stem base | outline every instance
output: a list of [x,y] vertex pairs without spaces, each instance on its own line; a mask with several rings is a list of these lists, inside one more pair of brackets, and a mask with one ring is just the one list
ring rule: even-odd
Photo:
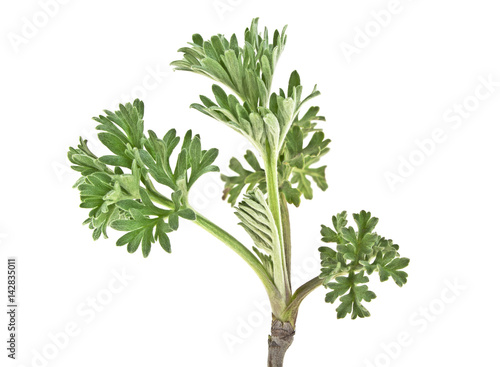
[[271,334],[268,340],[268,367],[283,367],[283,363],[285,354],[287,350],[293,342],[294,338],[295,332],[294,328],[291,323],[287,322],[282,322],[278,320],[274,320],[272,324],[271,330]]

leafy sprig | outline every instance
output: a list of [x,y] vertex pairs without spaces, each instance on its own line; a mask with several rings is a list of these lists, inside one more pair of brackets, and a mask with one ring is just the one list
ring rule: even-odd
[[[196,217],[188,202],[188,193],[192,186],[203,174],[220,170],[213,164],[218,154],[218,149],[202,150],[199,135],[193,136],[190,130],[185,135],[175,160],[173,154],[181,140],[173,128],[160,140],[154,132],[148,131],[148,138],[144,133],[144,104],[136,99],[133,104],[120,105],[116,112],[105,111],[105,114],[93,119],[100,123],[95,128],[104,132],[98,134],[99,140],[113,153],[99,157],[90,151],[85,140],[80,139],[78,147],[69,149],[68,156],[74,170],[80,172],[82,176],[75,185],[80,191],[81,207],[90,209],[89,216],[85,222],[93,231],[93,237],[96,241],[101,235],[107,237],[107,228],[128,232],[117,240],[117,246],[127,245],[127,250],[133,254],[141,245],[144,258],[149,255],[152,243],[159,242],[161,247],[167,252],[171,251],[170,241],[167,234],[179,228],[179,218],[195,221]],[[170,199],[157,191],[153,184],[152,180],[171,189]],[[153,204],[153,200],[159,201],[160,205]]]
[[[399,246],[374,232],[379,219],[364,211],[353,215],[357,228],[348,226],[346,211],[331,218],[333,227],[321,226],[322,241],[337,245],[320,247],[321,273],[293,291],[291,281],[291,231],[288,204],[299,206],[302,198],[313,199],[313,181],[320,190],[327,190],[325,165],[318,163],[329,151],[330,142],[318,124],[325,120],[318,106],[304,107],[320,93],[315,85],[311,93],[306,95],[298,71],[291,72],[287,87],[272,91],[272,84],[278,61],[286,43],[286,27],[270,36],[266,27],[263,33],[258,32],[258,19],[254,19],[245,32],[242,44],[234,34],[228,39],[221,34],[205,39],[196,33],[187,47],[180,48],[184,58],[171,63],[177,69],[207,76],[215,82],[210,96],[200,96],[201,103],[193,103],[191,107],[232,128],[251,142],[255,150],[248,150],[242,159],[231,158],[229,168],[236,174],[222,175],[225,186],[223,196],[233,207],[240,200],[235,213],[251,240],[253,251],[233,236],[191,208],[188,193],[203,174],[220,170],[213,164],[218,154],[218,149],[203,150],[199,136],[189,131],[181,138],[173,128],[162,137],[151,131],[144,132],[144,104],[139,100],[119,106],[116,112],[106,111],[96,118],[99,140],[110,152],[99,157],[91,151],[83,139],[76,148],[69,148],[68,158],[81,176],[75,185],[80,191],[81,207],[89,209],[89,217],[85,222],[93,231],[93,238],[106,237],[109,227],[125,233],[116,242],[132,253],[141,247],[143,256],[147,257],[156,241],[167,252],[171,251],[169,233],[179,229],[181,219],[193,221],[230,247],[255,271],[268,293],[275,321],[293,331],[299,307],[304,298],[322,284],[329,289],[325,299],[328,303],[340,303],[336,309],[338,319],[351,314],[352,319],[370,316],[365,305],[377,296],[368,288],[369,276],[378,271],[381,282],[391,279],[400,287],[406,283],[409,260],[399,256]],[[282,348],[275,365],[282,365],[283,356],[290,342],[271,335],[270,350],[276,346]],[[168,191],[164,194],[156,189],[157,184]]]
[[[303,88],[297,70],[291,73],[286,91],[281,89],[276,93],[271,92],[271,85],[277,62],[286,42],[285,28],[281,33],[275,30],[272,42],[269,37],[267,27],[261,35],[258,30],[258,19],[254,19],[251,25],[245,32],[245,41],[241,47],[234,33],[229,41],[222,35],[217,35],[205,40],[198,34],[193,35],[193,42],[179,50],[184,56],[182,60],[175,61],[171,64],[178,70],[190,71],[207,76],[221,84],[214,84],[212,88],[214,99],[200,95],[201,104],[195,102],[191,107],[223,123],[237,131],[251,141],[264,160],[272,160],[278,167],[279,177],[278,184],[288,203],[299,206],[302,194],[306,199],[313,199],[311,180],[322,190],[326,190],[325,166],[313,167],[328,150],[327,146],[330,142],[316,125],[318,121],[324,121],[324,117],[318,115],[319,107],[311,107],[299,118],[300,110],[307,102],[321,93],[315,87],[311,93],[302,99]],[[230,167],[238,176],[221,176],[226,183],[223,198],[228,198],[230,205],[235,205],[243,189],[247,186],[246,191],[251,191],[257,184],[263,192],[266,184],[265,176],[256,159],[247,152],[245,158],[253,170],[248,172],[235,157],[230,162]],[[226,87],[236,94],[227,93],[222,87]],[[315,133],[309,140],[308,133]]]
[[[251,26],[245,30],[243,46],[239,46],[237,37],[234,33],[228,41],[222,34],[213,36],[206,40],[199,34],[193,35],[190,47],[184,47],[178,50],[183,53],[183,59],[171,63],[178,70],[189,71],[208,76],[212,79],[225,85],[235,92],[239,98],[247,103],[249,110],[256,111],[258,106],[264,107],[268,101],[273,77],[277,63],[286,43],[286,26],[281,33],[276,30],[271,40],[266,27],[262,36],[258,31],[258,17],[252,21]],[[216,98],[220,89],[214,91]]]
[[399,246],[375,233],[374,230],[379,218],[372,217],[371,213],[363,211],[353,216],[357,226],[357,231],[352,226],[347,227],[347,214],[345,211],[332,217],[333,229],[323,225],[321,232],[323,242],[336,243],[336,250],[329,247],[320,247],[322,265],[320,277],[326,287],[333,290],[326,295],[325,301],[332,304],[339,298],[340,304],[337,309],[337,318],[343,318],[350,313],[352,319],[370,316],[369,312],[361,302],[369,302],[377,296],[370,290],[366,284],[369,280],[365,273],[369,275],[378,270],[382,282],[392,278],[399,287],[407,282],[407,273],[401,270],[409,264],[409,259],[400,257],[398,252]]

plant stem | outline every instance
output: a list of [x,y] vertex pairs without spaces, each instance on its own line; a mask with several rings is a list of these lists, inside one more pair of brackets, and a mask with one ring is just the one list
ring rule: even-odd
[[291,233],[289,213],[288,209],[288,205],[284,194],[282,192],[280,195],[281,213],[282,217],[283,237],[284,249],[285,255],[285,259],[288,281],[290,285],[290,289],[292,287],[291,280],[291,255],[292,251],[291,246]]
[[[239,241],[227,232],[200,214],[196,212],[196,216],[195,223],[213,235],[224,243],[239,255],[255,272],[263,284],[269,297],[272,309],[274,313],[279,315],[285,309],[286,305],[278,289],[259,259]],[[152,200],[171,209],[175,206],[173,202],[158,192],[153,186],[148,184],[147,186],[149,194]]]
[[282,322],[278,320],[273,320],[271,330],[271,334],[268,340],[268,367],[283,367],[284,357],[287,350],[292,343],[294,338],[295,332],[294,328],[291,323],[287,322]]
[[315,277],[298,288],[293,295],[291,300],[283,314],[295,325],[296,320],[299,308],[301,303],[311,292],[322,284],[323,280],[318,277]]
[[175,204],[169,199],[156,190],[148,175],[142,177],[142,181],[147,189],[148,193],[152,200],[171,209],[175,208]]
[[[278,248],[275,249],[273,259],[274,279],[276,285],[284,298],[285,303],[287,303],[291,296],[291,289],[289,280],[287,274],[288,274],[285,249],[283,238],[283,229],[282,224],[279,191],[278,184],[277,157],[272,152],[269,156],[264,157],[266,178],[268,195],[268,204],[274,219],[279,235],[279,241]],[[274,315],[279,318],[280,314]]]
[[240,256],[256,273],[264,285],[270,299],[273,311],[279,312],[283,307],[283,303],[279,301],[280,299],[278,290],[262,264],[257,257],[240,242],[227,232],[200,214],[196,212],[196,218],[194,222],[223,242]]
[[[304,284],[296,290],[291,299],[291,301],[282,315],[294,325],[295,325],[296,320],[299,308],[302,302],[310,293],[323,284],[323,280],[318,277],[315,277]],[[338,276],[346,275],[347,272],[336,273],[332,280]]]

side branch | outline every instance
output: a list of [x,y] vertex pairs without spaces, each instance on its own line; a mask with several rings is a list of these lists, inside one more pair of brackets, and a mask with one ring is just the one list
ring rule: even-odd
[[[254,271],[262,282],[268,295],[273,310],[276,314],[280,314],[285,307],[282,298],[278,289],[262,264],[256,256],[243,244],[230,234],[197,212],[196,213],[196,219],[193,221],[202,228],[213,235],[224,243],[241,257]],[[159,193],[151,185],[148,189],[153,200],[172,209],[174,205],[173,202]]]
[[278,312],[283,309],[283,305],[281,301],[280,293],[262,264],[256,256],[245,246],[230,234],[200,214],[196,212],[196,218],[194,222],[223,242],[240,256],[255,272],[262,282],[267,292],[272,306],[273,312]]
[[[291,301],[288,305],[284,312],[284,315],[286,319],[291,321],[294,326],[300,305],[301,303],[310,293],[323,284],[323,280],[318,277],[315,277],[304,284],[296,290],[292,297]],[[336,274],[334,278],[340,276],[347,274],[346,272],[342,272]]]

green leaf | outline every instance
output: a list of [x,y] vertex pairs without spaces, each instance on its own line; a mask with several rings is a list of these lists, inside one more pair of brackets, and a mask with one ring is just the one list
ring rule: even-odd
[[287,135],[285,141],[285,149],[282,162],[284,172],[288,172],[291,176],[290,182],[309,200],[313,198],[313,192],[311,182],[312,181],[324,192],[328,187],[325,170],[327,166],[312,167],[322,156],[328,152],[329,139],[324,139],[324,134],[321,132],[317,132],[310,138],[305,147],[304,140],[306,136],[303,129],[297,125],[293,125]]
[[281,185],[280,190],[285,196],[287,202],[296,206],[297,207],[299,207],[300,203],[300,199],[301,193],[298,189],[292,187],[290,181],[286,181]]
[[[99,134],[99,139],[114,153],[118,155],[123,155],[124,151],[123,146],[130,144],[131,147],[142,148],[144,137],[144,124],[143,120],[144,110],[144,103],[137,99],[132,103],[120,104],[118,110],[114,112],[105,110],[105,115],[92,118],[100,124],[95,129],[105,131],[111,135],[103,135]],[[121,145],[117,142],[121,140]]]
[[171,247],[169,238],[165,233],[161,232],[158,235],[159,242],[161,247],[168,253],[171,253]]
[[[219,106],[225,109],[230,110],[230,107],[228,103],[228,99],[227,95],[223,89],[219,86],[215,84],[212,87],[212,89],[213,93]],[[212,102],[212,106],[216,105],[216,104]],[[211,106],[206,106],[209,107]]]
[[127,244],[127,251],[130,253],[134,253],[138,248],[142,239],[143,233],[142,231],[139,231],[137,235]]
[[122,209],[126,211],[128,211],[131,209],[140,209],[144,207],[145,206],[138,201],[136,200],[126,199],[117,202],[117,206]]
[[320,247],[319,251],[321,255],[321,272],[319,276],[323,281],[325,285],[329,282],[335,277],[343,273],[348,273],[350,269],[347,265],[342,255],[332,249],[328,247]]
[[274,218],[271,212],[262,192],[257,188],[245,195],[244,200],[240,202],[235,214],[242,221],[238,224],[242,226],[252,239],[256,247],[271,255],[279,248],[279,237],[278,230],[275,225]]
[[138,229],[140,229],[144,227],[144,223],[140,222],[141,221],[127,220],[115,220],[115,221],[111,223],[111,227],[116,230],[121,231],[134,231]]
[[248,150],[244,156],[245,160],[250,166],[252,170],[245,169],[241,163],[235,158],[231,158],[229,168],[238,175],[234,176],[221,175],[222,180],[225,182],[225,187],[223,195],[223,200],[227,200],[233,206],[235,205],[241,193],[245,187],[247,187],[246,191],[250,191],[257,187],[262,191],[265,192],[266,187],[265,180],[265,171],[260,165],[255,155],[252,151]]
[[131,242],[134,238],[140,235],[140,230],[135,231],[129,232],[119,238],[116,243],[117,246],[122,246],[126,245]]
[[178,210],[177,215],[185,219],[191,220],[195,220],[196,219],[196,215],[194,211],[191,209],[187,208],[187,209]]
[[[98,134],[99,139],[114,155],[97,156],[90,151],[85,140],[80,139],[78,147],[69,149],[68,158],[76,171],[80,172],[82,176],[75,185],[80,191],[81,207],[90,209],[88,219],[84,221],[93,231],[92,235],[95,240],[102,236],[107,237],[107,228],[127,232],[116,241],[118,246],[127,246],[127,250],[133,254],[141,245],[143,257],[147,257],[151,251],[151,245],[157,241],[166,252],[172,251],[167,233],[179,228],[179,217],[188,220],[196,220],[195,212],[187,206],[187,193],[192,184],[204,173],[218,171],[217,167],[212,165],[218,154],[218,149],[202,150],[200,137],[189,131],[185,134],[179,153],[175,159],[174,152],[180,141],[180,137],[176,135],[176,130],[170,129],[161,140],[153,131],[148,131],[149,137],[144,136],[144,104],[137,99],[133,104],[120,105],[116,112],[105,111],[105,115],[94,118],[99,124],[96,129],[105,131]],[[167,208],[154,204],[151,198],[157,199],[162,196],[154,187],[151,178],[173,190],[172,202],[165,198],[164,202]],[[201,51],[192,49],[188,51],[193,58]],[[195,36],[194,41],[199,43],[200,38]],[[107,166],[115,166],[113,171]],[[121,167],[128,169],[126,174]],[[175,207],[170,208],[170,202]]]
[[[252,111],[257,111],[259,105],[264,107],[267,102],[267,97],[271,86],[276,63],[285,46],[286,36],[276,31],[273,43],[269,43],[268,30],[264,29],[264,34],[260,34],[258,30],[258,21],[254,18],[250,27],[246,29],[242,46],[238,45],[237,35],[232,35],[230,41],[221,35],[211,36],[205,42],[199,34],[193,35],[193,43],[178,50],[183,53],[183,59],[172,62],[176,70],[190,71],[207,76],[225,85],[235,91],[249,106]],[[206,114],[208,112],[196,106],[192,106]],[[221,104],[225,111],[229,109]]]
[[292,178],[290,182],[293,184],[298,184],[297,189],[303,194],[305,198],[311,200],[313,197],[313,193],[311,183],[304,173],[300,172],[302,173],[295,173],[292,177]]
[[163,139],[159,139],[152,133],[146,142],[148,150],[139,150],[139,156],[145,167],[156,181],[169,187],[173,190],[179,190],[178,181],[183,180],[187,182],[187,188],[190,189],[195,182],[204,174],[210,172],[219,172],[219,167],[212,165],[218,155],[218,150],[214,148],[207,151],[202,150],[200,138],[197,134],[193,139],[191,131],[187,132],[184,137],[182,147],[178,155],[174,169],[171,169],[171,157],[174,150],[178,145],[180,138],[176,134],[175,130],[170,130]]
[[292,97],[293,95],[293,89],[301,85],[300,81],[300,77],[297,71],[296,70],[292,72],[290,78],[289,77],[288,92],[288,97]]
[[[180,191],[176,191],[172,196],[175,206],[174,210],[159,208],[151,200],[148,193],[144,188],[140,192],[141,200],[122,200],[116,204],[119,208],[128,212],[128,219],[116,220],[111,223],[111,227],[117,230],[129,232],[117,241],[117,246],[122,246],[128,243],[128,251],[135,252],[140,244],[142,244],[142,252],[144,257],[148,256],[151,250],[151,244],[157,241],[160,242],[160,246],[167,252],[171,252],[170,242],[166,233],[177,230],[179,226],[179,216],[191,220],[195,220],[195,213],[189,208],[184,207],[181,202],[182,194]],[[168,224],[164,222],[167,220]]]
[[177,213],[172,213],[168,218],[168,223],[171,229],[175,231],[176,230],[179,228],[179,218]]
[[330,243],[344,244],[345,242],[342,232],[346,229],[347,221],[347,213],[348,212],[344,211],[332,217],[332,223],[335,230],[332,229],[324,225],[321,226],[321,235],[323,236],[321,240],[324,242]]
[[333,242],[340,243],[341,239],[340,239],[338,234],[330,228],[326,226],[322,225],[321,234],[323,236],[321,240],[324,242]]
[[71,168],[85,176],[98,172],[104,172],[112,174],[112,171],[103,163],[99,161],[98,157],[93,154],[90,150],[87,145],[87,140],[80,139],[80,143],[77,148],[70,147],[67,156],[69,161],[73,164]]
[[265,84],[266,88],[269,90],[271,86],[273,77],[273,75],[268,57],[265,55],[263,55],[261,60],[262,70],[262,74],[263,78],[262,79]]
[[358,285],[360,284],[369,282],[368,277],[364,276],[364,272],[362,271],[358,273],[351,272],[348,277],[337,277],[335,283],[329,283],[327,287],[334,290],[327,294],[325,300],[326,302],[333,303],[340,297],[340,304],[337,308],[337,318],[343,318],[350,313],[352,319],[356,319],[358,317],[362,318],[370,316],[369,312],[362,303],[362,301],[369,302],[376,297],[375,293],[369,290],[366,285]]
[[129,168],[131,168],[132,162],[132,160],[128,158],[119,156],[111,155],[107,155],[99,158],[100,162],[106,165],[117,166]]
[[337,314],[337,318],[343,318],[349,313],[351,313],[351,319],[355,319],[358,317],[362,318],[370,316],[369,312],[363,305],[361,301],[369,302],[376,297],[375,293],[369,291],[367,286],[364,285],[360,286],[355,286],[351,288],[350,292],[346,295],[340,298],[341,304],[336,308]]
[[127,148],[125,144],[123,143],[121,139],[110,133],[99,133],[98,136],[99,139],[110,151],[119,156],[124,156],[124,154]]
[[198,34],[194,34],[192,37],[193,42],[197,45],[199,46],[203,46],[203,38],[202,36]]
[[151,238],[152,234],[148,232],[143,236],[142,241],[142,253],[144,258],[146,258],[149,256],[151,249],[151,244],[152,240]]
[[267,255],[260,251],[255,247],[252,248],[252,249],[262,263],[263,265],[270,277],[273,277],[274,273],[274,266],[272,258],[270,255]]
[[370,261],[362,261],[369,275],[370,274],[375,271],[379,271],[380,281],[382,282],[386,281],[391,277],[399,287],[403,286],[407,281],[408,274],[401,270],[408,266],[410,261],[408,258],[400,258],[398,252],[399,246],[394,244],[391,240],[379,237],[374,247],[374,255]]
[[200,61],[201,66],[193,66],[193,69],[201,70],[205,72],[215,80],[224,84],[230,88],[234,90],[236,88],[231,80],[231,79],[226,70],[222,67],[220,63],[215,60],[211,58],[206,58]]
[[346,211],[332,217],[332,222],[334,229],[322,225],[321,234],[324,242],[337,244],[336,250],[325,246],[319,249],[321,256],[321,270],[320,277],[328,288],[333,290],[326,295],[326,302],[333,303],[339,300],[340,304],[337,308],[337,318],[343,318],[350,312],[352,319],[366,317],[370,314],[361,301],[368,302],[375,298],[375,294],[365,285],[369,280],[365,273],[371,275],[374,271],[378,271],[382,282],[388,280],[391,276],[397,285],[401,286],[406,283],[408,274],[401,270],[408,265],[410,259],[400,258],[398,252],[399,246],[395,245],[391,241],[377,235],[374,230],[378,222],[378,218],[372,217],[370,212],[363,211],[353,215],[358,230],[347,226]]
[[115,181],[112,175],[102,172],[95,172],[83,177],[83,179],[78,181],[77,188],[79,189],[81,202],[80,207],[91,209],[89,213],[89,218],[83,223],[89,225],[89,228],[93,230],[93,237],[96,241],[102,234],[107,239],[107,228],[111,221],[122,218],[126,215],[116,206],[117,202],[128,197],[128,195],[122,188],[119,183]]
[[341,296],[350,290],[351,286],[351,285],[348,278],[346,277],[338,277],[335,283],[331,283],[327,285],[329,289],[333,289],[333,291],[328,293],[327,294],[325,298],[326,303],[333,303]]
[[243,91],[243,81],[244,77],[243,70],[241,63],[236,56],[235,51],[231,49],[224,52],[224,55],[221,57],[228,72],[231,79],[232,83],[235,87],[235,90],[239,91]]
[[408,266],[410,260],[407,258],[397,258],[386,264],[378,264],[378,270],[380,275],[380,279],[382,282],[388,280],[390,276],[398,286],[402,287],[407,281],[408,273],[399,270]]
[[268,113],[263,118],[265,125],[265,130],[267,141],[271,147],[271,149],[277,150],[279,147],[278,145],[280,133],[280,128],[278,120],[274,114]]

